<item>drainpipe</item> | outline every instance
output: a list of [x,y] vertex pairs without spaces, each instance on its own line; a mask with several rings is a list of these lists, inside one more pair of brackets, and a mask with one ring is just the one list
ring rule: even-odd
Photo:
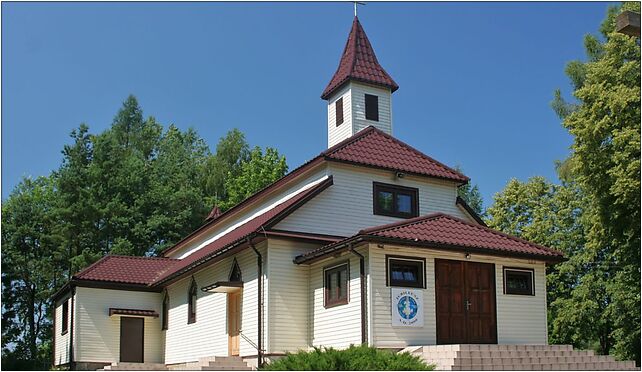
[[358,257],[360,262],[360,279],[361,301],[361,340],[362,344],[367,344],[366,323],[366,294],[365,271],[365,257],[361,254],[355,251],[351,243],[348,249],[348,251]]
[[70,370],[75,370],[74,357],[74,337],[73,339],[74,331],[74,301],[76,292],[76,288],[74,285],[72,288],[70,310],[71,316],[69,328],[69,362]]
[[257,341],[258,349],[258,366],[262,367],[264,363],[263,352],[263,337],[262,333],[263,327],[263,284],[262,286],[263,278],[262,280],[263,272],[262,274],[263,259],[261,254],[252,242],[249,236],[247,240],[249,245],[255,253],[257,257],[257,261],[258,299],[258,312],[257,316],[258,326],[258,343]]

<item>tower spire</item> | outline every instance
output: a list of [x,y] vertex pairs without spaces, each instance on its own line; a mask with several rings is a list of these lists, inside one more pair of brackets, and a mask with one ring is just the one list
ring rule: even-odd
[[378,61],[366,34],[357,17],[355,17],[337,70],[323,92],[321,98],[326,99],[339,88],[344,84],[350,80],[359,81],[388,88],[393,92],[398,89],[398,85],[383,68]]
[[387,134],[392,135],[392,93],[398,89],[398,85],[383,68],[379,63],[373,49],[355,12],[360,2],[354,1],[355,17],[336,72],[322,93],[321,98],[327,101],[328,107],[328,146],[330,147],[372,125]]

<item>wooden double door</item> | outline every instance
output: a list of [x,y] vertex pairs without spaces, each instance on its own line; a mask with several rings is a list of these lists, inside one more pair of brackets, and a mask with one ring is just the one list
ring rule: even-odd
[[435,259],[437,343],[438,344],[459,344],[484,343],[493,344],[497,343],[495,280],[495,264],[449,260]]

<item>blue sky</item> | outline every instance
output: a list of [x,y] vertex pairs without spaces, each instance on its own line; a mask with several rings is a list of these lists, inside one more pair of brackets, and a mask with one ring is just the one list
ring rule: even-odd
[[[84,121],[95,134],[107,128],[127,94],[136,94],[144,111],[165,125],[172,123],[183,129],[193,126],[212,148],[227,131],[235,126],[245,133],[251,145],[273,146],[286,156],[291,170],[326,148],[326,102],[318,97],[336,69],[353,18],[352,3],[6,3],[2,4],[2,196],[4,200],[22,177],[45,175],[60,165],[62,145],[70,142],[69,132]],[[448,165],[460,165],[482,192],[486,207],[511,178],[523,180],[539,174],[555,181],[554,160],[566,158],[572,140],[549,106],[555,87],[571,92],[564,70],[567,61],[584,58],[583,35],[597,32],[609,3],[370,3],[360,8],[359,17],[381,63],[401,87],[393,96],[394,135]]]

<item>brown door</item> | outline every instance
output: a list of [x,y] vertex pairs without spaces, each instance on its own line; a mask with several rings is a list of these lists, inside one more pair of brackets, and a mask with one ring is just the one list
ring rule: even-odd
[[230,356],[239,356],[239,340],[241,313],[241,296],[239,291],[235,293],[228,293],[227,297],[228,303],[228,349]]
[[494,264],[447,260],[435,260],[437,324],[437,344],[472,343],[497,343],[496,326]]
[[120,362],[133,362],[144,363],[144,358],[143,350],[144,342],[144,318],[126,317],[120,317]]

